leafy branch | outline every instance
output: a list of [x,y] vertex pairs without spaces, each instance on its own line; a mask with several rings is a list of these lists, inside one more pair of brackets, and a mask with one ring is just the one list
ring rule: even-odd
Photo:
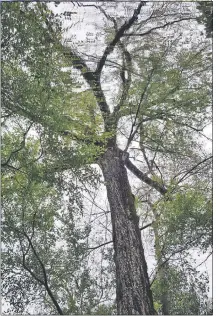
[[[32,241],[34,230],[30,238],[28,235],[24,230],[22,232],[18,229],[14,227],[12,228],[18,233],[22,252],[22,262],[24,269],[30,273],[31,275],[36,281],[44,286],[46,290],[57,310],[60,315],[64,314],[55,297],[48,283],[47,273],[46,270],[45,266],[42,261],[32,242]],[[26,256],[28,253],[30,249],[31,249],[35,257],[39,263],[41,267],[43,275],[43,280],[36,275],[32,270],[26,263]],[[21,240],[20,239],[20,235],[24,235],[27,240],[29,244],[27,251],[24,251]],[[33,220],[33,224],[34,226],[34,222]]]
[[[17,149],[11,152],[8,158],[5,162],[1,163],[2,168],[3,167],[8,166],[10,161],[15,154],[22,150],[25,146],[26,138],[29,131],[33,124],[32,122],[29,127],[27,129],[23,135],[23,139],[21,143],[20,142],[20,147]],[[12,166],[9,167],[16,169],[17,171],[18,169]]]
[[147,31],[142,33],[134,33],[124,34],[124,36],[145,36],[151,33],[156,30],[165,28],[166,27],[174,24],[177,23],[188,20],[193,20],[191,19],[195,20],[195,18],[190,17],[188,18],[182,18],[174,21],[168,22],[161,26],[154,27]]

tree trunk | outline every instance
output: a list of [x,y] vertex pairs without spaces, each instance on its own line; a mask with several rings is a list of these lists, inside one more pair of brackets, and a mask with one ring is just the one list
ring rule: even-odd
[[169,304],[167,288],[168,288],[168,284],[166,278],[166,268],[165,266],[161,268],[161,271],[159,271],[159,274],[162,291],[161,294],[161,298],[162,310],[162,314],[165,315],[170,315],[169,310]]
[[154,233],[155,237],[155,251],[158,270],[158,274],[157,277],[159,281],[161,290],[160,295],[161,310],[163,315],[169,315],[169,301],[168,296],[167,269],[167,263],[163,262],[162,252],[160,244],[160,237],[158,231],[157,220],[158,222],[158,216],[154,210],[153,208],[153,212],[155,217],[155,223],[153,226]]
[[129,183],[126,169],[122,157],[122,153],[116,148],[111,147],[107,149],[100,161],[100,165],[104,176],[111,213],[113,232],[114,254],[116,269],[116,281],[117,285],[116,289],[117,309],[118,314],[145,315],[151,315],[155,314],[153,306],[153,302],[144,254],[139,227],[139,220],[135,210],[134,199]]

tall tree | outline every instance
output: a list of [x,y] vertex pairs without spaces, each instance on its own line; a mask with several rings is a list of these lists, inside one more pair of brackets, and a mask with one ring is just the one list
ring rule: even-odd
[[[45,151],[45,166],[42,172],[42,176],[49,174],[54,178],[58,173],[94,163],[98,164],[103,174],[111,213],[115,268],[116,272],[116,298],[118,314],[155,314],[147,267],[143,249],[135,198],[132,192],[127,170],[131,172],[149,188],[169,201],[169,178],[162,179],[156,174],[143,171],[133,163],[130,157],[132,144],[141,140],[140,147],[150,148],[154,153],[162,153],[164,159],[177,151],[181,142],[181,151],[186,149],[185,143],[196,144],[190,130],[199,132],[208,123],[211,85],[209,78],[211,66],[211,52],[209,52],[209,42],[204,40],[194,41],[189,49],[186,42],[191,38],[186,38],[184,43],[178,32],[184,32],[190,22],[196,19],[194,13],[184,4],[167,3],[149,5],[142,1],[131,6],[128,19],[114,18],[107,8],[91,6],[106,17],[108,24],[107,31],[113,30],[106,40],[107,43],[100,56],[96,57],[95,68],[91,68],[85,59],[85,54],[79,53],[77,49],[63,43],[61,36],[61,24],[57,23],[53,14],[47,8],[45,4],[4,4],[5,16],[5,27],[3,31],[3,46],[13,58],[13,65],[9,64],[7,57],[3,61],[3,75],[5,79],[3,99],[5,108],[4,116],[20,117],[37,126],[40,133]],[[111,105],[103,87],[103,78],[106,74],[106,69],[110,64],[115,66],[110,73],[118,83],[118,93]],[[11,27],[13,14],[24,17],[16,20],[15,33]],[[78,76],[85,82],[86,88],[78,92]],[[7,169],[10,159],[15,155],[13,150],[3,164]],[[123,147],[119,136],[121,132],[126,135],[126,143]],[[192,152],[187,147],[187,151],[181,152],[181,156],[191,157]],[[154,155],[149,166],[158,170]],[[40,20],[35,19],[32,27],[29,23],[36,12]],[[129,127],[122,131],[121,126],[125,120]],[[72,66],[72,79],[71,72],[67,68]],[[167,36],[170,26],[172,32]],[[178,34],[171,40],[174,33]],[[194,160],[198,156],[193,154]],[[36,38],[31,35],[36,34]]]

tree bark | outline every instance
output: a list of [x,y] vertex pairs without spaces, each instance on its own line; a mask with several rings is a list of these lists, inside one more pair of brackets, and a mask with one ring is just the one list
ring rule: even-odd
[[161,305],[161,310],[163,315],[169,315],[169,304],[168,293],[167,272],[167,263],[164,264],[163,259],[163,255],[160,243],[160,238],[158,230],[158,218],[159,220],[157,213],[156,213],[153,208],[153,213],[155,217],[155,222],[153,226],[154,233],[155,237],[155,252],[158,270],[158,273],[157,278],[158,278],[161,290],[160,293],[160,298],[159,298]]
[[118,314],[143,315],[151,315],[155,314],[153,306],[153,302],[144,254],[139,226],[139,219],[135,211],[134,199],[128,179],[127,171],[124,165],[124,159],[122,159],[122,153],[117,147],[112,147],[108,149],[100,160],[100,164],[104,176],[111,213],[113,233],[114,253],[114,257],[116,268],[116,281],[117,285],[116,289],[117,309]]

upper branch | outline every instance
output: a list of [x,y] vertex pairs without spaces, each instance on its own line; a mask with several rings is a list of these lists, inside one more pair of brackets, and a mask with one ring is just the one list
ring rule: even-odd
[[[121,67],[120,71],[120,75],[122,80],[122,87],[123,85],[122,94],[120,100],[118,104],[114,109],[112,117],[116,119],[116,114],[122,106],[124,103],[127,97],[131,82],[132,64],[132,59],[130,54],[123,43],[119,40],[118,42],[118,46],[119,46],[122,52],[123,64]],[[118,32],[118,28],[116,20],[108,14],[106,12],[102,7],[100,7],[93,5],[101,11],[107,19],[113,22],[115,31],[115,37]],[[125,70],[127,73],[127,79],[125,75],[125,74]]]
[[211,157],[208,157],[198,163],[190,169],[186,171],[184,175],[178,180],[177,184],[178,184],[184,180],[188,174],[191,174],[192,172],[193,171],[199,166],[209,160],[213,158],[213,156],[209,156]]
[[141,1],[138,7],[134,10],[134,14],[133,15],[128,21],[124,23],[116,33],[116,34],[113,40],[109,43],[104,52],[103,55],[98,63],[96,71],[96,73],[100,76],[102,69],[105,64],[107,57],[114,49],[116,45],[123,36],[125,31],[129,29],[134,23],[137,19],[143,5],[144,7],[145,3],[146,2]]
[[186,18],[182,18],[174,21],[168,22],[161,26],[158,26],[154,27],[151,29],[145,32],[141,33],[133,33],[125,34],[122,36],[144,36],[149,34],[154,31],[158,29],[162,29],[173,24],[187,20],[195,19],[196,18],[188,17]]
[[140,125],[140,122],[137,126],[134,132],[134,127],[135,127],[138,116],[140,111],[141,105],[143,101],[145,96],[146,96],[147,90],[148,88],[153,75],[155,68],[152,68],[152,69],[148,77],[147,82],[143,91],[141,95],[140,99],[135,116],[134,122],[133,122],[130,133],[125,150],[126,151],[127,151],[138,129]]
[[[114,109],[114,115],[118,112],[121,107],[123,106],[126,99],[127,98],[131,83],[132,64],[132,60],[131,56],[129,52],[126,48],[124,44],[120,41],[119,40],[119,45],[122,51],[123,55],[123,64],[120,71],[121,71],[120,73],[122,81],[123,88],[122,90],[122,94],[120,100],[118,104]],[[127,69],[127,79],[125,76],[125,72]]]

